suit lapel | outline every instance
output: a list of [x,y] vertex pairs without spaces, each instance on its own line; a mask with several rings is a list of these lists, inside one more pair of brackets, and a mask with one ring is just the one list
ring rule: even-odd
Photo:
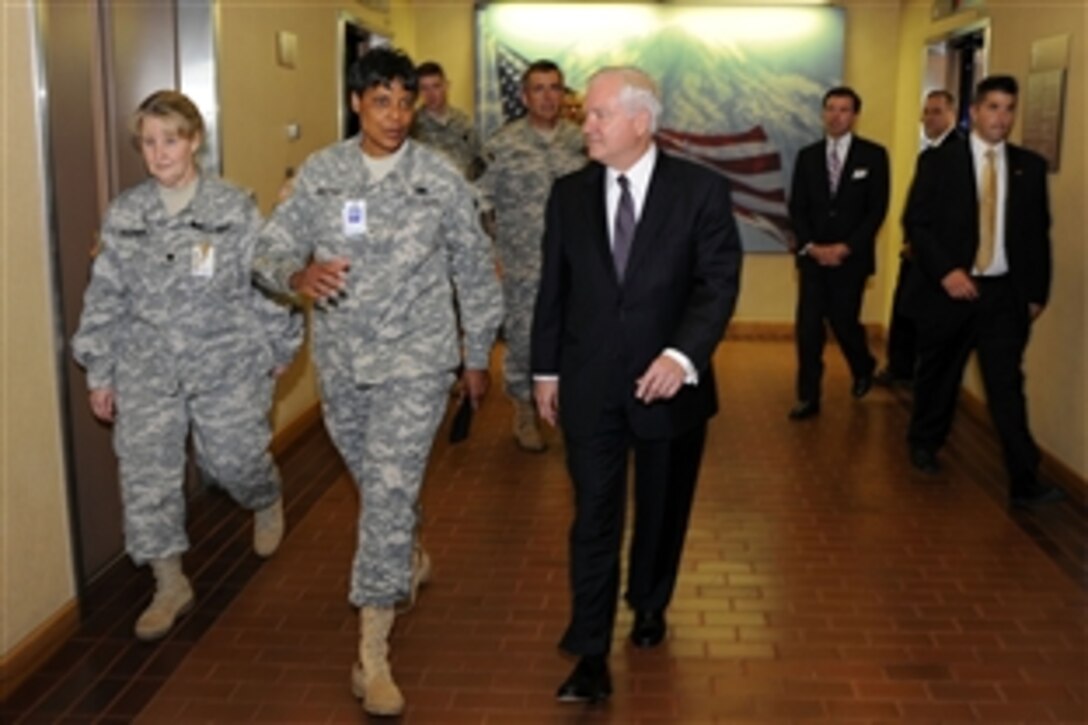
[[644,202],[644,206],[637,225],[630,255],[625,273],[625,280],[630,280],[642,261],[647,257],[649,249],[666,236],[659,231],[667,219],[669,209],[673,206],[673,201],[678,185],[672,182],[673,160],[659,148],[657,157]]
[[605,180],[604,167],[593,161],[585,178],[585,186],[583,194],[584,206],[589,234],[589,242],[595,254],[606,268],[609,278],[616,280],[610,245],[609,230],[609,222],[607,218],[605,200]]

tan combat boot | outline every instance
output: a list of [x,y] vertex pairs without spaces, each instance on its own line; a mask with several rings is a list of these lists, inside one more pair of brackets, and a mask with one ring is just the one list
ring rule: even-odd
[[284,519],[282,497],[268,507],[254,512],[253,531],[253,547],[256,554],[265,558],[269,557],[278,549],[284,534]]
[[363,709],[369,714],[379,716],[396,716],[403,712],[405,705],[403,696],[393,679],[388,664],[388,641],[395,617],[393,608],[363,607],[360,612],[359,662],[355,663],[352,673],[352,690],[354,695],[363,700]]
[[402,602],[398,603],[396,610],[397,614],[403,614],[413,608],[418,596],[420,587],[430,581],[432,570],[431,560],[428,553],[418,544],[413,547],[411,566],[411,573],[410,590],[408,598]]
[[514,436],[517,443],[523,450],[534,452],[543,452],[546,448],[538,423],[535,409],[532,402],[514,399],[515,413],[513,427]]
[[149,562],[156,581],[156,590],[150,605],[140,616],[135,625],[135,633],[138,638],[145,641],[157,640],[166,635],[174,624],[177,618],[191,609],[194,599],[193,591],[188,580],[182,572],[180,555]]

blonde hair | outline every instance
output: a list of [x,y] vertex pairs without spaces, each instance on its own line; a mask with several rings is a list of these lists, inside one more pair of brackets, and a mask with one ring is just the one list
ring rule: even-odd
[[153,93],[141,102],[133,117],[132,124],[133,140],[138,146],[144,120],[149,117],[153,117],[168,121],[175,125],[178,135],[186,139],[192,139],[198,135],[203,139],[205,132],[205,126],[201,113],[194,103],[185,94],[172,90],[161,90]]

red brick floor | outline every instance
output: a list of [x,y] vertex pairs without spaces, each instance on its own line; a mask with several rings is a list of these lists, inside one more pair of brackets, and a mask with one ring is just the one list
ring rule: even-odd
[[[723,411],[713,422],[666,643],[654,651],[635,651],[624,643],[631,616],[621,609],[611,663],[616,693],[608,704],[592,708],[557,704],[553,692],[573,664],[555,648],[567,617],[566,535],[572,509],[560,440],[551,433],[552,448],[541,456],[519,452],[509,434],[510,408],[499,394],[487,400],[466,443],[437,445],[424,495],[424,541],[435,562],[434,578],[414,610],[398,619],[393,642],[393,669],[408,701],[405,723],[727,723],[814,720],[829,722],[1088,722],[1084,496],[1037,513],[1013,513],[1004,504],[1000,465],[991,441],[961,420],[939,477],[925,478],[909,469],[903,438],[909,408],[903,394],[877,389],[860,403],[849,399],[847,375],[836,350],[829,349],[823,413],[815,420],[791,424],[784,416],[792,402],[793,346],[783,342],[728,342],[720,349],[717,360]],[[342,474],[296,519],[280,552],[239,584],[195,637],[161,644],[154,661],[165,660],[158,677],[143,664],[131,666],[153,695],[142,694],[118,673],[113,688],[99,685],[69,707],[26,710],[23,721],[108,722],[188,722],[357,722],[365,720],[347,685],[356,642],[356,616],[345,600],[357,505],[351,482]],[[113,664],[127,657],[125,631],[114,626],[111,651],[99,655]],[[92,677],[85,667],[62,675],[65,682]]]

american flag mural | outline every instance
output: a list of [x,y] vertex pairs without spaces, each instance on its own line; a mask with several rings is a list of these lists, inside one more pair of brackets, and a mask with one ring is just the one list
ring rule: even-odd
[[727,177],[731,183],[734,214],[741,223],[756,227],[772,237],[785,248],[789,245],[791,232],[783,180],[783,167],[780,153],[769,141],[762,127],[758,126],[737,134],[695,134],[669,129],[661,129],[656,136],[660,147],[710,168]]
[[746,252],[786,252],[792,240],[786,198],[798,150],[822,136],[820,113],[823,92],[842,81],[845,14],[841,7],[715,7],[660,4],[610,6],[598,4],[490,3],[477,6],[477,126],[485,138],[525,112],[521,100],[521,76],[530,62],[547,57],[563,68],[565,84],[581,95],[591,74],[603,66],[630,64],[642,68],[659,83],[664,107],[657,139],[660,148],[710,168],[731,180],[733,206]]

